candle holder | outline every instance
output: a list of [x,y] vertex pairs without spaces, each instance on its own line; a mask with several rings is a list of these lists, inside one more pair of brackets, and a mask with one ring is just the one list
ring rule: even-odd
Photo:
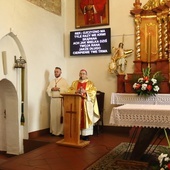
[[23,60],[21,56],[20,59],[16,59],[16,56],[14,56],[14,59],[15,63],[14,68],[25,68],[25,66],[26,60],[24,58]]

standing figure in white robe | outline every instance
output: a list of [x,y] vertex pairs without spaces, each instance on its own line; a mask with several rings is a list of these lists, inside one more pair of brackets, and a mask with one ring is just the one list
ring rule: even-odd
[[49,85],[47,89],[48,96],[51,97],[50,110],[50,133],[57,136],[63,135],[63,118],[64,114],[63,107],[63,97],[59,94],[67,92],[69,86],[67,82],[64,78],[61,77],[61,72],[62,74],[61,68],[57,67],[56,67],[54,71],[55,79],[52,80]]

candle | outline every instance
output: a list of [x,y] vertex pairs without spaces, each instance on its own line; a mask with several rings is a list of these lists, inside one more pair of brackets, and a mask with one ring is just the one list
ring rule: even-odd
[[21,93],[22,97],[22,101],[24,102],[24,90],[25,86],[24,82],[25,76],[25,69],[23,68],[21,68],[21,91],[22,95]]
[[122,43],[124,43],[124,35],[123,33],[122,39]]
[[147,51],[148,63],[150,66],[151,58],[151,36],[149,32],[148,37],[147,41],[148,39],[147,44]]
[[6,55],[6,51],[2,51],[2,55],[3,69],[4,75],[7,75],[7,66]]

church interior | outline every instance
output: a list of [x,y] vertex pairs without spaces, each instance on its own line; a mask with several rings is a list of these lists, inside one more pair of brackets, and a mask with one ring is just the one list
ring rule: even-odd
[[[97,24],[87,19],[87,15],[83,15],[79,6],[80,0],[9,0],[11,1],[0,0],[1,21],[0,40],[0,107],[0,169],[5,170],[15,170],[40,169],[49,170],[53,169],[64,170],[81,170],[85,169],[122,142],[129,142],[132,138],[134,132],[133,123],[128,125],[111,122],[111,116],[117,107],[128,104],[146,104],[155,102],[168,105],[170,89],[170,42],[169,40],[170,0],[130,0],[126,1],[108,0],[101,0],[106,3],[105,8],[105,13]],[[73,147],[61,146],[57,144],[64,136],[51,136],[49,132],[50,124],[50,99],[46,92],[47,87],[49,83],[54,77],[54,67],[62,67],[62,76],[67,80],[70,86],[73,80],[77,80],[79,75],[79,70],[83,69],[87,70],[88,78],[93,81],[98,91],[104,94],[102,101],[98,99],[102,119],[94,125],[94,134],[90,137],[90,141],[87,146],[78,149]],[[90,31],[103,29],[110,30],[110,43],[107,47],[111,52],[101,54],[91,55],[71,55],[70,51],[72,42],[70,40],[71,32]],[[158,79],[161,74],[160,82],[157,86],[157,90],[149,89],[149,94],[154,94],[148,101],[137,95],[142,94],[139,90],[133,90],[141,83],[135,84],[135,81],[143,76],[146,78],[148,74]],[[156,127],[168,128],[167,121],[163,127],[162,122],[158,122]],[[159,144],[167,145],[167,138],[163,138]],[[169,117],[158,116],[158,120],[162,120],[169,119]],[[128,114],[124,118],[131,120]],[[153,127],[147,124],[144,127]],[[150,70],[146,77],[146,71]],[[129,94],[133,96],[125,97]],[[152,141],[149,138],[148,143]]]

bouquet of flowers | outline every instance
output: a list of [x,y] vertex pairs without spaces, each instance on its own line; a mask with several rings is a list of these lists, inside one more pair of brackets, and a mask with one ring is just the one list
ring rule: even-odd
[[133,88],[138,95],[143,95],[147,96],[152,95],[156,95],[160,89],[159,85],[163,79],[162,74],[161,76],[161,72],[159,72],[159,71],[155,73],[152,77],[151,79],[150,75],[151,73],[151,69],[152,68],[148,67],[147,68],[142,70],[143,76],[138,78],[134,84],[133,83]]
[[170,159],[168,155],[169,154],[165,154],[161,153],[158,158],[160,167],[160,170],[170,170]]

